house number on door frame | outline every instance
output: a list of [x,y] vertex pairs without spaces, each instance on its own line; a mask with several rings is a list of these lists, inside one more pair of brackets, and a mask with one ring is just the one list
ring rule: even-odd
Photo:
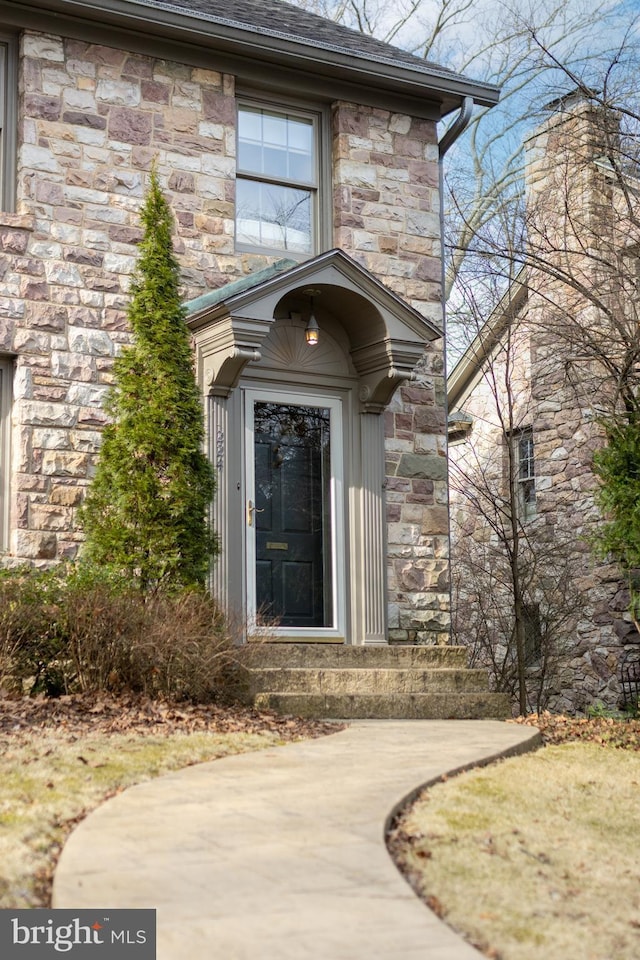
[[224,432],[222,428],[218,428],[216,438],[216,467],[218,472],[222,472],[224,463]]

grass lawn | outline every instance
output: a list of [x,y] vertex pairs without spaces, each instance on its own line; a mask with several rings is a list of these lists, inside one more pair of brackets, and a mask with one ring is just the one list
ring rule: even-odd
[[131,785],[186,765],[332,732],[338,726],[283,718],[240,708],[174,706],[131,698],[105,698],[65,697],[58,700],[0,700],[0,908],[49,906],[53,871],[64,842],[76,823],[106,798]]
[[635,960],[640,954],[640,869],[637,850],[640,833],[640,722],[574,721],[539,718],[546,745],[541,751],[468,772],[428,788],[400,818],[390,836],[390,850],[418,895],[449,924],[494,960]]

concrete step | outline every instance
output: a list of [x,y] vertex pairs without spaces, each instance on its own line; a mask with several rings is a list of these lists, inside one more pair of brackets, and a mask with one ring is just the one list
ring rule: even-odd
[[435,668],[466,669],[468,652],[464,646],[354,646],[342,644],[318,643],[261,642],[247,644],[239,653],[240,661],[249,668],[274,667],[309,668],[313,667],[368,668]]
[[506,718],[511,714],[507,695],[489,693],[486,671],[466,669],[467,651],[464,647],[442,646],[399,646],[361,647],[338,644],[266,642],[248,645],[239,652],[238,695],[248,703],[286,714],[312,718],[360,719],[368,718],[389,719]]
[[249,689],[252,694],[267,692],[275,693],[344,694],[360,694],[383,695],[434,693],[462,693],[489,692],[487,672],[481,669],[419,668],[344,668],[261,667],[251,669],[248,676]]
[[510,716],[510,705],[507,695],[492,693],[435,693],[378,695],[362,694],[330,694],[272,693],[265,692],[255,695],[255,706],[260,709],[270,709],[282,714],[315,719],[504,719]]

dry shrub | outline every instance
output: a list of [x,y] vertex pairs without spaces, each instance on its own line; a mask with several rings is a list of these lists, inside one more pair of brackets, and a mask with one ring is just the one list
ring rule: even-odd
[[0,570],[0,688],[13,692],[43,692],[50,694],[64,692],[65,680],[61,663],[64,659],[64,641],[59,628],[62,589],[60,579],[50,572],[30,569]]
[[175,595],[155,594],[143,605],[142,628],[135,643],[128,644],[128,663],[122,667],[129,670],[127,686],[151,696],[159,696],[203,702],[213,699],[224,687],[225,674],[233,659],[233,646],[227,630],[225,620],[215,601],[203,591],[188,591]]
[[206,702],[222,692],[226,673],[233,659],[233,644],[218,605],[206,591],[192,590],[167,591],[146,595],[122,579],[86,565],[50,573],[28,570],[0,578],[0,685],[15,692],[57,694],[78,691],[130,691],[157,697]]
[[144,634],[144,604],[142,596],[126,585],[98,574],[81,571],[80,575],[70,577],[67,583],[64,627],[76,686],[83,692],[106,690],[140,689],[139,681],[133,686],[130,663],[133,658],[132,649]]

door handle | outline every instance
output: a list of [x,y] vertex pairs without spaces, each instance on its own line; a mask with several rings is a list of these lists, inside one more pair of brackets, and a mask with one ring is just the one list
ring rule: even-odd
[[254,514],[264,512],[264,509],[256,508],[252,500],[248,500],[246,513],[247,517],[247,523],[249,527],[254,526]]

